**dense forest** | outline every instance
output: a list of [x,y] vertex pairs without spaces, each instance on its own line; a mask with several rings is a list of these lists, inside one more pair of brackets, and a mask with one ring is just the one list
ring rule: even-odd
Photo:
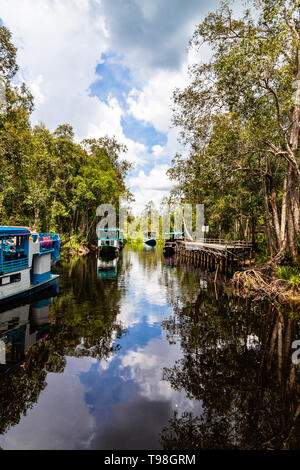
[[[253,0],[241,18],[235,18],[229,2],[223,2],[218,11],[209,14],[195,30],[189,46],[198,52],[199,61],[189,68],[190,80],[185,89],[174,91],[174,124],[179,127],[182,141],[186,147],[186,155],[176,155],[169,174],[177,184],[173,195],[184,201],[205,204],[206,218],[213,236],[246,239],[256,243],[266,254],[278,263],[288,259],[291,264],[299,261],[299,121],[300,99],[300,2],[293,0]],[[210,59],[201,61],[201,48],[205,42],[210,51]]]
[[0,225],[26,225],[45,232],[54,231],[67,235],[76,234],[79,240],[90,240],[94,235],[96,209],[100,203],[109,203],[117,205],[119,196],[129,194],[125,184],[125,177],[131,166],[126,160],[122,160],[120,156],[126,152],[126,148],[113,137],[86,140],[80,143],[76,142],[72,127],[67,124],[60,125],[54,132],[50,132],[43,123],[31,128],[30,116],[34,108],[33,97],[25,84],[16,86],[18,67],[16,58],[17,52],[12,41],[11,34],[5,26],[0,26],[0,69],[1,85],[0,130]]
[[[208,15],[196,28],[189,45],[198,52],[199,60],[189,68],[190,80],[185,89],[175,89],[173,122],[180,130],[181,139],[186,148],[185,155],[175,155],[169,174],[176,184],[173,194],[174,199],[189,203],[205,204],[206,224],[210,225],[210,237],[249,239],[263,253],[280,264],[288,258],[290,264],[297,264],[299,260],[300,225],[299,220],[299,125],[300,101],[300,3],[295,0],[251,0],[249,9],[238,19],[234,15],[229,2],[222,2],[218,10]],[[0,74],[1,78],[0,127],[0,224],[28,225],[43,231],[56,231],[66,235],[75,234],[82,240],[90,240],[94,233],[96,208],[102,203],[118,204],[119,196],[129,196],[124,179],[132,166],[122,157],[127,149],[112,136],[78,142],[70,125],[62,124],[52,133],[42,123],[32,128],[30,118],[34,105],[34,99],[25,84],[17,86],[17,52],[10,33],[4,26],[0,26]],[[201,48],[205,42],[209,50],[209,60],[201,60]]]

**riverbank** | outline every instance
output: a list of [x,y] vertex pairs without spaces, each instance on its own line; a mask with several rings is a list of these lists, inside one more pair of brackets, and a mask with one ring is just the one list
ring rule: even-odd
[[77,235],[67,236],[62,235],[61,253],[61,257],[67,257],[65,258],[74,257],[79,257],[77,256],[83,257],[88,255],[97,251],[97,245],[94,243],[90,243],[86,240]]
[[[97,251],[97,246],[96,242],[89,242],[78,235],[66,236],[63,235],[62,237],[61,256],[66,258],[71,257],[84,257],[88,255]],[[126,244],[133,247],[136,246],[143,246],[143,239],[132,240],[134,239],[126,240]],[[157,246],[162,247],[164,244],[164,239],[157,239]]]
[[263,298],[267,298],[271,301],[275,301],[282,304],[291,303],[300,304],[300,274],[297,268],[286,266],[278,266],[267,263],[261,267],[253,266],[243,271],[239,271],[233,274],[232,283],[235,294],[244,297],[250,297],[255,300]]
[[[266,263],[260,266],[246,262],[245,269],[234,272],[230,282],[236,295],[243,297],[250,297],[255,300],[264,298],[281,303],[300,303],[300,274],[298,269],[285,266],[277,267],[270,263]],[[62,245],[61,256],[66,258],[73,257],[85,257],[97,251],[97,247],[96,243],[89,243],[77,235],[62,236]],[[127,242],[127,246],[143,246],[143,239],[134,240],[130,238]],[[157,246],[163,246],[165,240],[157,240]],[[214,276],[218,277],[217,270]]]

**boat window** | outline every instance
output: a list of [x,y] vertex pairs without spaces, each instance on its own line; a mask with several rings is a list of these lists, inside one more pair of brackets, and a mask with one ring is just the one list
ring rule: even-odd
[[22,281],[21,280],[21,273],[19,273],[9,276],[7,276],[0,278],[0,286],[2,286],[18,282]]
[[4,237],[0,239],[0,275],[11,273],[25,269],[28,267],[28,250],[29,236],[20,236],[18,235],[14,237]]
[[11,275],[10,278],[10,282],[13,283],[20,282],[21,280],[21,273],[16,273],[18,274]]
[[24,237],[16,237],[12,238],[2,239],[3,262],[7,261],[14,260],[27,257],[27,256],[25,248],[26,238]]

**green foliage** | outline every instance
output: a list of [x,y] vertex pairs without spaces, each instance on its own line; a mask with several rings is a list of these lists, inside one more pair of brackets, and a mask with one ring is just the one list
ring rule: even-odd
[[291,287],[296,287],[300,286],[300,274],[298,269],[294,267],[282,266],[277,269],[276,274],[279,279],[282,279],[287,281],[293,286]]
[[[205,63],[195,63],[190,68],[190,82],[186,88],[174,91],[174,125],[180,128],[182,141],[189,151],[188,157],[176,154],[169,176],[178,183],[172,194],[185,202],[204,203],[207,221],[213,236],[244,238],[254,241],[260,233],[264,234],[269,256],[289,245],[294,259],[296,234],[300,232],[299,221],[299,181],[294,175],[299,173],[299,106],[295,100],[295,95],[300,93],[299,42],[300,33],[299,6],[297,2],[280,0],[274,3],[267,0],[253,1],[255,8],[255,16],[246,11],[238,19],[234,18],[229,2],[223,2],[218,10],[209,14],[196,28],[190,43],[192,47],[198,49],[205,43],[211,48],[212,53],[209,61]],[[290,231],[287,238],[287,225]],[[283,205],[284,195],[287,203]]]
[[0,26],[0,72],[1,76],[5,79],[12,79],[18,71],[18,67],[16,61],[16,49],[13,45],[11,41],[11,34],[7,28],[3,26]]
[[14,87],[10,81],[17,71],[16,50],[11,41],[11,35],[5,27],[0,26],[0,73],[5,80],[6,103],[0,107],[0,163],[1,167],[0,180],[0,224],[5,224],[33,226],[40,231],[54,231],[70,235],[76,233],[82,239],[90,240],[95,236],[96,208],[103,203],[118,204],[119,196],[129,195],[125,182],[126,175],[131,165],[120,157],[127,151],[124,145],[119,144],[114,137],[105,137],[85,141],[80,144],[75,141],[73,128],[67,124],[60,125],[52,134],[43,124],[31,128],[29,117],[33,107],[33,98],[24,84],[19,88]]

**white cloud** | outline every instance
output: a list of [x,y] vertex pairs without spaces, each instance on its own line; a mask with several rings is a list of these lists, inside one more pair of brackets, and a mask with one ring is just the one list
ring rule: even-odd
[[150,171],[149,175],[146,175],[143,170],[139,171],[138,176],[130,178],[130,183],[132,186],[136,186],[141,188],[145,190],[149,189],[154,190],[163,190],[168,191],[172,186],[172,184],[166,173],[169,168],[168,165],[158,165]]
[[129,106],[129,112],[137,119],[153,125],[158,132],[168,133],[171,124],[170,119],[171,115],[172,95],[175,88],[183,86],[187,80],[185,71],[186,69],[185,65],[177,72],[166,70],[158,70],[145,85],[141,91],[134,89],[131,91],[128,97],[127,102]]
[[[152,198],[157,204],[168,193],[170,186],[163,172],[162,163],[169,164],[178,149],[177,130],[171,128],[171,99],[174,89],[185,85],[187,78],[187,64],[196,57],[193,51],[187,54],[188,40],[203,11],[207,9],[206,1],[192,0],[186,2],[166,0],[162,2],[145,0],[141,3],[134,0],[130,2],[99,0],[44,0],[40,2],[33,0],[0,0],[1,18],[13,34],[13,41],[18,48],[19,77],[27,83],[35,97],[36,108],[32,116],[32,124],[42,121],[52,130],[62,123],[72,124],[78,140],[88,137],[100,137],[106,134],[113,135],[128,147],[127,159],[138,167],[144,167],[144,172],[140,174],[142,181],[134,191],[137,202],[134,206],[140,208]],[[126,100],[129,108],[126,112],[114,97],[105,102],[89,94],[90,87],[99,77],[96,72],[97,65],[103,62],[102,54],[113,54],[122,58],[122,65],[127,66],[139,85],[139,90],[132,89]],[[167,135],[167,143],[164,147],[156,145],[147,147],[141,142],[125,137],[121,122],[127,112],[138,120],[153,125],[156,130]],[[155,171],[145,168],[155,166]]]
[[168,165],[164,164],[157,164],[147,174],[142,170],[140,170],[137,176],[129,178],[129,183],[134,190],[136,200],[132,207],[136,213],[140,213],[144,208],[147,202],[152,200],[158,208],[163,198],[168,196],[173,184],[167,175]]
[[152,151],[154,158],[159,158],[163,155],[164,151],[164,147],[163,147],[160,145],[156,145],[152,147]]
[[29,83],[29,87],[34,96],[36,105],[40,105],[44,103],[45,101],[45,96],[42,92],[41,90],[42,88],[43,76],[41,75],[36,76],[38,77],[33,78],[31,82]]
[[[106,104],[93,96],[89,96],[89,87],[97,78],[96,67],[101,61],[101,55],[108,50],[109,33],[106,27],[104,18],[99,7],[100,3],[95,0],[46,0],[38,3],[34,0],[24,0],[20,2],[0,0],[1,17],[13,34],[13,40],[18,48],[18,62],[21,68],[19,78],[27,83],[34,95],[36,108],[32,116],[32,121],[34,125],[42,121],[53,131],[61,123],[69,123],[73,126],[78,139],[89,137],[100,137],[106,134],[113,135],[128,147],[127,159],[136,165],[144,164],[143,155],[146,150],[144,145],[125,137],[120,122],[123,112],[117,100],[112,98]],[[16,3],[18,3],[18,9],[16,14]]]
[[94,109],[98,104],[95,100],[89,99],[87,90],[96,77],[95,69],[102,53],[107,50],[107,41],[101,24],[103,20],[99,14],[95,14],[95,2],[86,0],[66,0],[62,2],[58,0],[45,0],[41,2],[26,0],[19,2],[4,0],[0,0],[1,16],[5,25],[13,32],[13,40],[18,48],[18,62],[21,68],[22,75],[28,84],[39,84],[39,91],[45,98],[43,103],[37,103],[37,107],[33,117],[33,121],[43,120],[50,128],[55,128],[61,121],[73,124],[79,134],[82,121],[90,119],[89,115],[82,113],[82,104],[88,105],[94,115]]

